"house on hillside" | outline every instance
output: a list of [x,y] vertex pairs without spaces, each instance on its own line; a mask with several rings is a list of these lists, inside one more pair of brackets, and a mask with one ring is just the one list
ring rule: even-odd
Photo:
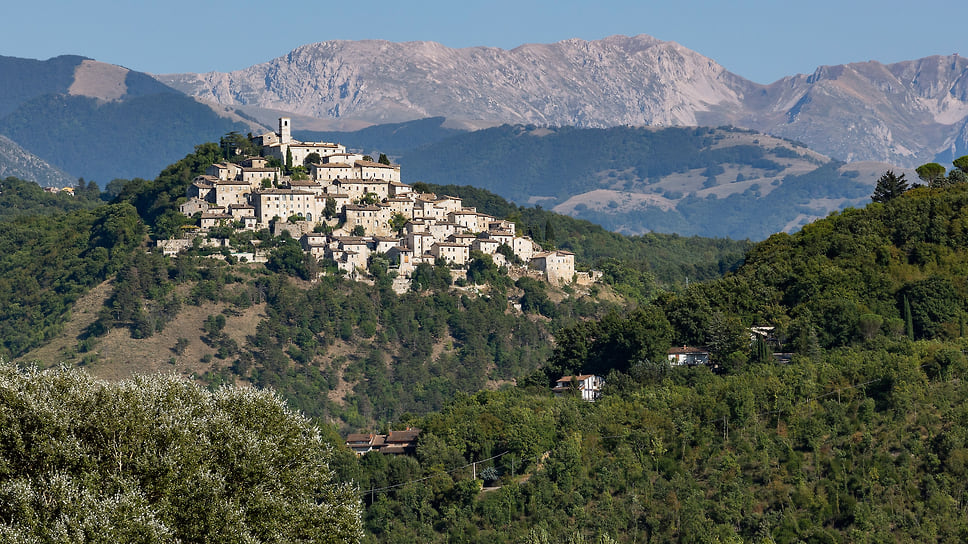
[[604,380],[600,377],[595,375],[579,375],[575,376],[564,376],[559,379],[552,390],[556,396],[561,396],[569,392],[577,389],[582,399],[589,402],[593,402],[599,398],[601,394],[601,389],[604,384]]
[[671,365],[677,366],[682,365],[694,366],[695,365],[709,365],[709,352],[700,348],[685,346],[680,347],[674,347],[668,350],[668,359]]
[[369,433],[355,433],[347,436],[345,443],[356,455],[361,456],[371,451],[382,449],[386,444],[386,435]]
[[418,438],[421,430],[408,427],[404,430],[392,431],[387,435],[368,433],[356,433],[348,435],[345,442],[346,446],[353,450],[359,457],[372,451],[376,451],[387,454],[411,454],[415,453]]
[[391,431],[386,437],[386,445],[380,451],[387,454],[411,454],[415,453],[418,438],[421,430],[408,427],[404,430],[398,431]]
[[571,282],[575,275],[574,254],[570,252],[562,250],[555,250],[557,251],[544,252],[533,255],[531,262],[540,270],[544,273],[548,282],[554,284],[559,284]]

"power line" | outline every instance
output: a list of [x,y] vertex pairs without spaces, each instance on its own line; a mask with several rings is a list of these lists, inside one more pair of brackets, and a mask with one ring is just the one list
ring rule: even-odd
[[417,483],[431,479],[442,474],[448,474],[482,463],[498,458],[510,453],[512,452],[508,450],[488,458],[477,461],[473,461],[464,465],[442,472],[437,472],[428,476],[421,478],[385,487],[377,488],[373,488],[362,493],[363,495],[386,491],[406,486],[413,483]]

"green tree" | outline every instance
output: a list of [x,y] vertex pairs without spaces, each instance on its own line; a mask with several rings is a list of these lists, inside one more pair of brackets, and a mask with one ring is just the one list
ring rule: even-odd
[[931,163],[927,163],[916,168],[916,171],[920,179],[925,182],[928,186],[934,187],[944,182],[946,170],[942,165],[933,162]]
[[389,159],[386,154],[382,153],[380,153],[378,160],[379,164],[390,165],[391,163]]
[[290,149],[287,147],[286,154],[285,168],[287,174],[292,171],[293,165],[293,157]]
[[299,243],[289,236],[284,236],[282,242],[270,252],[265,266],[270,270],[296,276],[306,280],[314,279],[317,268],[315,258],[303,251]]
[[749,360],[754,363],[767,363],[772,361],[773,359],[772,351],[767,343],[762,338],[758,337],[754,340],[751,350]]
[[312,422],[289,407],[275,394],[250,388],[225,387],[213,393],[175,376],[142,377],[113,383],[96,380],[81,371],[61,367],[45,371],[23,370],[4,364],[0,365],[0,396],[5,400],[1,418],[5,437],[0,446],[4,485],[0,489],[0,540],[7,542],[243,542],[358,541],[362,537],[361,504],[354,486],[338,481],[330,465],[335,451]]
[[953,326],[962,310],[961,299],[951,281],[947,277],[933,276],[905,285],[900,291],[903,301],[906,321],[910,321],[915,337],[920,338],[934,338],[944,334],[944,324],[947,323]]
[[544,236],[544,240],[553,244],[555,243],[556,239],[556,234],[553,223],[551,218],[549,217],[545,223]]
[[488,255],[473,249],[470,253],[470,261],[468,265],[467,275],[467,280],[474,284],[493,283],[499,276],[498,269],[490,255]]
[[955,159],[952,163],[958,170],[968,173],[968,154]]
[[614,313],[610,313],[597,322],[584,322],[562,331],[556,337],[557,346],[544,371],[552,381],[563,375],[581,371],[605,376],[611,371],[627,372],[632,365],[637,362],[665,360],[672,339],[672,328],[662,311],[654,306],[639,307],[626,318]]
[[407,216],[401,213],[397,212],[392,215],[389,222],[389,225],[392,230],[398,234],[402,233],[403,230],[409,220]]
[[723,364],[733,353],[745,351],[749,343],[749,337],[747,332],[739,318],[733,315],[727,315],[718,311],[712,314],[706,331],[706,344],[714,361]]
[[327,197],[325,201],[324,208],[324,216],[328,219],[330,219],[336,215],[336,204],[335,200],[331,197]]
[[910,302],[906,294],[903,298],[903,309],[905,328],[905,334],[909,339],[913,340],[915,337],[913,318]]
[[871,197],[873,202],[885,203],[896,198],[908,190],[908,184],[903,173],[899,176],[896,176],[893,171],[889,170],[878,179],[874,192]]
[[308,154],[305,158],[303,162],[304,165],[321,164],[322,160],[321,156],[315,152],[313,152]]
[[296,166],[291,169],[291,179],[295,181],[301,180],[305,180],[310,179],[305,166]]
[[359,204],[366,206],[378,204],[380,201],[379,195],[375,193],[369,192],[365,192],[359,199]]

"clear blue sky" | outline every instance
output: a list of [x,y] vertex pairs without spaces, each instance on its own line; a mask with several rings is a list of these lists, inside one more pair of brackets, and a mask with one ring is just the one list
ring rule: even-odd
[[968,0],[883,0],[745,1],[681,0],[493,1],[487,2],[437,1],[262,1],[108,0],[14,1],[2,9],[0,55],[39,59],[65,54],[76,54],[150,73],[231,71],[282,56],[300,45],[334,39],[384,39],[392,41],[437,41],[449,47],[489,46],[510,49],[525,43],[549,43],[570,38],[597,39],[616,34],[648,34],[662,40],[674,41],[713,59],[736,74],[763,84],[787,75],[812,72],[818,66],[875,60],[888,63],[934,55],[968,54]]

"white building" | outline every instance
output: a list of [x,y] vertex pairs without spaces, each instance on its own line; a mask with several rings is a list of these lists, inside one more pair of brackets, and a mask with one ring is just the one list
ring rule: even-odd
[[604,380],[600,377],[595,375],[578,375],[576,376],[564,376],[557,381],[553,389],[554,394],[560,396],[576,388],[582,399],[589,402],[593,402],[599,398],[601,394],[601,389],[604,384]]

